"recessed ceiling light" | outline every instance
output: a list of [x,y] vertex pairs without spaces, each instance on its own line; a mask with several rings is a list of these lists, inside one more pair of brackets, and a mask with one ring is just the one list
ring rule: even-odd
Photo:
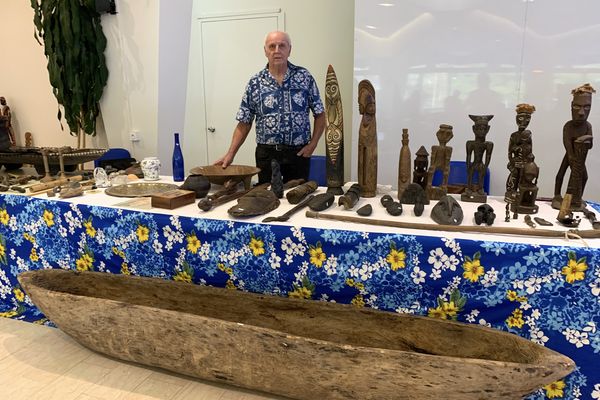
[[366,28],[371,29],[377,29],[377,27],[370,25],[365,25]]
[[386,7],[391,7],[395,6],[395,4],[391,3],[378,3],[379,6]]

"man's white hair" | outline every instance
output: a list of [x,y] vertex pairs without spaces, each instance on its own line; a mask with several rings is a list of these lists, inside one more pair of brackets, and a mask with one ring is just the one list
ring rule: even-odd
[[287,32],[281,31],[277,31],[277,30],[268,33],[265,38],[265,46],[269,36],[279,33],[283,34],[287,43],[291,46],[292,45],[290,36]]

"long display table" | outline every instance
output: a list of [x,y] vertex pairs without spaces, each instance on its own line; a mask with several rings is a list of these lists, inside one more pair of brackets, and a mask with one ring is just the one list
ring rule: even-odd
[[[519,335],[571,357],[577,364],[577,370],[565,379],[538,391],[531,399],[558,398],[567,399],[600,398],[600,331],[600,239],[574,240],[422,231],[309,219],[297,214],[286,223],[262,224],[264,216],[243,220],[232,220],[226,216],[227,204],[205,213],[192,204],[172,211],[160,209],[141,209],[98,191],[79,198],[62,200],[6,194],[0,196],[0,316],[50,324],[18,286],[17,275],[22,271],[44,268],[60,268],[140,275],[277,295],[346,303],[396,312],[413,313],[489,326]],[[359,206],[371,201],[375,210],[372,217],[424,222],[432,206],[427,206],[423,217],[411,217],[412,207],[408,205],[402,217],[389,217],[375,199],[362,199]],[[503,222],[503,202],[492,198],[487,202],[497,209],[497,225],[527,227],[518,221]],[[476,204],[463,204],[466,224],[470,224]],[[278,215],[292,207],[283,199],[281,207],[268,215]],[[334,208],[327,212],[351,215],[355,212]],[[542,204],[539,212],[557,213]],[[464,346],[470,346],[469,339],[465,337]]]

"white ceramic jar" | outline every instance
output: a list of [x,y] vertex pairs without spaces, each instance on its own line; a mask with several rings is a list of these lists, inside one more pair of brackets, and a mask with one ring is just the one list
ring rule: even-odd
[[160,178],[159,173],[161,164],[159,159],[156,157],[146,157],[140,163],[142,171],[144,176],[144,180],[151,181],[159,180]]

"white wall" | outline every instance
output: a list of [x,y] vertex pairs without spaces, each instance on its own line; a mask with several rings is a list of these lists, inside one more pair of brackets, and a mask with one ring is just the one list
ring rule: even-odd
[[[119,14],[115,15],[104,15],[102,19],[103,29],[109,42],[105,53],[109,70],[109,78],[101,103],[102,119],[98,123],[98,136],[87,141],[88,146],[113,147],[124,147],[130,149],[137,158],[156,154],[157,140],[158,46],[158,2],[150,0],[120,0],[117,4]],[[0,31],[3,59],[0,65],[0,95],[5,96],[12,111],[15,130],[22,144],[25,131],[32,131],[36,146],[76,146],[76,140],[65,131],[61,131],[57,116],[57,105],[48,78],[44,49],[33,39],[33,11],[28,0],[3,0],[0,16]],[[142,140],[134,147],[129,140],[129,133],[134,128],[141,132]]]
[[[385,0],[395,6],[383,7],[369,0],[357,0],[355,19],[355,88],[360,79],[370,79],[376,88],[379,143],[379,182],[395,185],[402,127],[409,129],[412,154],[423,144],[430,151],[431,145],[438,143],[434,136],[440,123],[454,125],[454,139],[448,144],[454,148],[452,160],[465,160],[465,142],[473,138],[469,114],[494,114],[488,139],[495,143],[491,165],[491,191],[493,195],[503,195],[505,190],[508,138],[516,129],[514,108],[520,101],[534,104],[537,108],[529,128],[533,134],[534,153],[540,169],[540,196],[552,196],[554,179],[564,153],[562,142],[562,127],[570,118],[571,89],[588,82],[600,90],[600,54],[596,45],[600,40],[600,3],[593,0],[574,0],[567,2],[560,0],[529,1],[517,0]],[[584,198],[600,201],[597,172],[600,168],[599,144],[588,154],[587,165],[590,177]],[[600,128],[600,99],[596,94],[589,122]],[[360,115],[355,113],[354,123],[356,140]],[[393,160],[392,164],[389,168],[381,160]],[[356,177],[356,162],[352,172]]]

